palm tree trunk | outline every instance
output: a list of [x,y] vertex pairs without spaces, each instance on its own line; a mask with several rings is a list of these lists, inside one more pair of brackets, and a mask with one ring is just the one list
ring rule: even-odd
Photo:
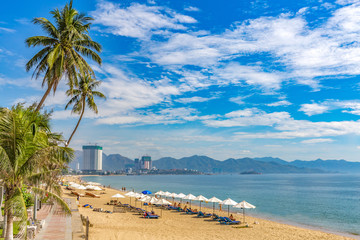
[[65,145],[65,147],[69,147],[67,146],[69,145],[71,140],[77,129],[83,116],[85,109],[85,97],[83,100],[82,111],[79,119],[76,126],[71,135],[69,139]]
[[13,240],[13,220],[14,220],[13,218],[12,209],[8,209],[7,212],[7,223],[6,232],[4,240]]
[[39,112],[46,99],[50,92],[52,88],[54,81],[51,81],[53,82],[49,85],[48,86],[48,87],[41,100],[36,109],[36,112]]

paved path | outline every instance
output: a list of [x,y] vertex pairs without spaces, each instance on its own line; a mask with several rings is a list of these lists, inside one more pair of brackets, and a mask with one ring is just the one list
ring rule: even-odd
[[40,232],[36,235],[35,240],[72,240],[71,216],[66,216],[58,205],[51,206],[49,205],[44,205],[37,215],[37,219],[41,220],[45,220],[45,224],[44,228],[40,230]]

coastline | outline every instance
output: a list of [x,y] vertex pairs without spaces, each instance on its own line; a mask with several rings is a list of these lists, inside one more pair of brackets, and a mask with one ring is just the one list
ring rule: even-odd
[[[94,212],[89,209],[80,207],[79,210],[81,214],[88,216],[94,225],[94,229],[90,229],[90,235],[100,236],[103,234],[108,234],[109,239],[120,239],[126,236],[135,238],[139,235],[139,230],[151,223],[152,227],[159,228],[164,228],[163,224],[177,228],[182,228],[179,224],[192,228],[194,225],[202,228],[207,232],[206,239],[216,239],[211,237],[213,234],[218,239],[238,238],[239,236],[244,234],[244,239],[264,239],[268,238],[275,239],[360,239],[360,236],[349,233],[339,232],[308,225],[304,225],[257,215],[255,218],[251,213],[246,215],[247,222],[251,228],[246,228],[237,229],[230,226],[225,226],[204,220],[185,215],[175,212],[163,210],[164,216],[158,220],[149,220],[137,217],[130,218],[133,214],[129,213],[123,214],[109,214]],[[113,208],[103,204],[110,200],[109,195],[122,191],[114,188],[106,188],[105,192],[108,194],[95,199],[85,197],[80,199],[80,205],[87,203],[92,204],[95,208],[100,207],[110,211]],[[195,239],[196,234],[189,234],[195,237],[189,237],[184,231],[178,232],[167,228],[159,231],[151,230],[152,234],[158,239],[176,239],[185,234],[187,239]],[[117,220],[110,220],[114,215],[127,221],[130,225],[126,227],[121,224],[116,224]],[[105,221],[112,228],[107,228],[101,227],[101,221]],[[202,206],[202,210],[211,213],[213,210]],[[79,179],[88,175],[75,175],[71,177]],[[242,221],[242,215],[234,214],[235,218]],[[124,203],[129,203],[129,198],[120,200]],[[220,213],[220,214],[227,217],[227,210]],[[116,234],[120,228],[123,231],[121,235]],[[137,225],[139,229],[130,226]],[[252,224],[259,221],[259,225]],[[156,209],[155,211],[157,214],[160,210]],[[172,234],[177,237],[171,238]],[[221,235],[216,231],[221,231]],[[131,203],[134,204],[134,198]],[[98,239],[91,237],[89,239]],[[68,192],[65,192],[69,197]],[[139,206],[139,202],[136,204]],[[195,202],[193,205],[196,206]]]

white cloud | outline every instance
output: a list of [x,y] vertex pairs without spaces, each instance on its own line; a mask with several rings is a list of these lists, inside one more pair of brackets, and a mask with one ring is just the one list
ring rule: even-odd
[[0,32],[4,31],[3,32],[13,33],[16,31],[13,29],[8,28],[0,27]]
[[310,116],[318,114],[321,114],[325,112],[332,111],[330,110],[342,109],[342,112],[356,115],[360,115],[360,101],[358,100],[327,100],[319,103],[303,104],[302,103],[300,110],[301,111]]
[[[238,75],[249,85],[260,86],[264,89],[279,90],[282,82],[286,81],[309,86],[316,91],[322,87],[321,81],[325,81],[327,77],[334,77],[340,75],[350,76],[360,74],[360,45],[353,39],[360,39],[360,4],[353,4],[333,11],[333,16],[316,28],[310,28],[308,23],[302,15],[282,14],[277,17],[262,17],[233,24],[233,27],[219,34],[212,34],[208,32],[196,32],[178,33],[169,35],[169,39],[163,42],[150,42],[144,45],[150,59],[157,64],[165,66],[172,70],[180,68],[185,65],[194,65],[209,71],[208,84],[213,85],[220,85],[225,82],[233,84],[234,76],[238,80]],[[268,53],[271,57],[268,61],[280,63],[286,68],[286,72],[275,71],[266,62],[262,63],[247,61],[252,66],[244,66],[239,63],[234,63],[236,58],[240,56],[244,57],[259,53]],[[246,78],[242,78],[241,74],[249,76]],[[305,9],[300,10],[303,14]],[[220,73],[225,70],[225,74]],[[217,77],[216,72],[221,77]],[[235,84],[240,83],[236,80]]]
[[127,7],[109,2],[103,1],[97,5],[97,9],[90,14],[96,19],[96,23],[105,27],[104,32],[122,36],[146,39],[150,37],[155,31],[168,29],[169,30],[184,30],[188,28],[184,24],[194,23],[197,21],[192,17],[180,14],[168,8],[157,6],[149,6],[137,3],[133,3]]
[[351,135],[351,134],[360,135],[360,121],[342,121],[320,122],[313,122],[305,120],[296,120],[291,117],[289,113],[285,112],[279,112],[267,113],[256,108],[247,109],[230,112],[222,117],[215,117],[211,119],[203,120],[204,124],[211,127],[239,127],[262,126],[269,127],[269,131],[264,130],[261,132],[256,133],[242,132],[236,132],[237,138],[248,138],[279,139],[308,138],[316,138],[336,136]]
[[332,142],[335,140],[328,138],[317,138],[313,139],[310,139],[301,141],[301,143],[310,144],[323,143],[327,143]]
[[205,102],[216,98],[214,97],[207,98],[195,96],[194,97],[186,98],[179,98],[175,100],[176,102],[185,103],[201,102]]
[[200,11],[200,9],[196,7],[192,6],[189,6],[184,8],[185,11],[194,12]]
[[282,106],[288,106],[292,104],[293,103],[288,102],[290,101],[284,100],[280,100],[282,101],[279,101],[268,104],[266,105],[269,106],[275,107]]
[[326,106],[315,103],[311,103],[313,104],[302,104],[300,109],[299,110],[299,111],[303,111],[306,115],[310,116],[318,114],[321,114],[326,112],[330,109]]

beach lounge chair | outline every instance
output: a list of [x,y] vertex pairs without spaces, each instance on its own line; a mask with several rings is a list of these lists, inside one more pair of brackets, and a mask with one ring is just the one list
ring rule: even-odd
[[197,216],[197,217],[206,218],[213,216],[212,215],[212,214],[207,213],[209,214],[204,213],[201,211],[200,211]]
[[75,191],[71,191],[71,194],[75,195],[79,197],[84,197],[85,195],[77,192]]
[[93,193],[87,192],[85,192],[85,195],[92,196],[90,197],[96,198],[100,198],[100,196]]
[[215,213],[212,217],[212,219],[215,221],[217,221],[221,218],[216,214]]
[[158,219],[159,217],[160,216],[150,213],[152,212],[146,212],[145,210],[144,217],[144,218],[153,219]]
[[186,214],[198,214],[198,212],[197,211],[193,211],[189,209],[187,209],[186,212]]
[[227,224],[228,225],[239,224],[242,222],[238,221],[234,221],[227,217],[222,218],[226,221],[220,221],[220,224]]

